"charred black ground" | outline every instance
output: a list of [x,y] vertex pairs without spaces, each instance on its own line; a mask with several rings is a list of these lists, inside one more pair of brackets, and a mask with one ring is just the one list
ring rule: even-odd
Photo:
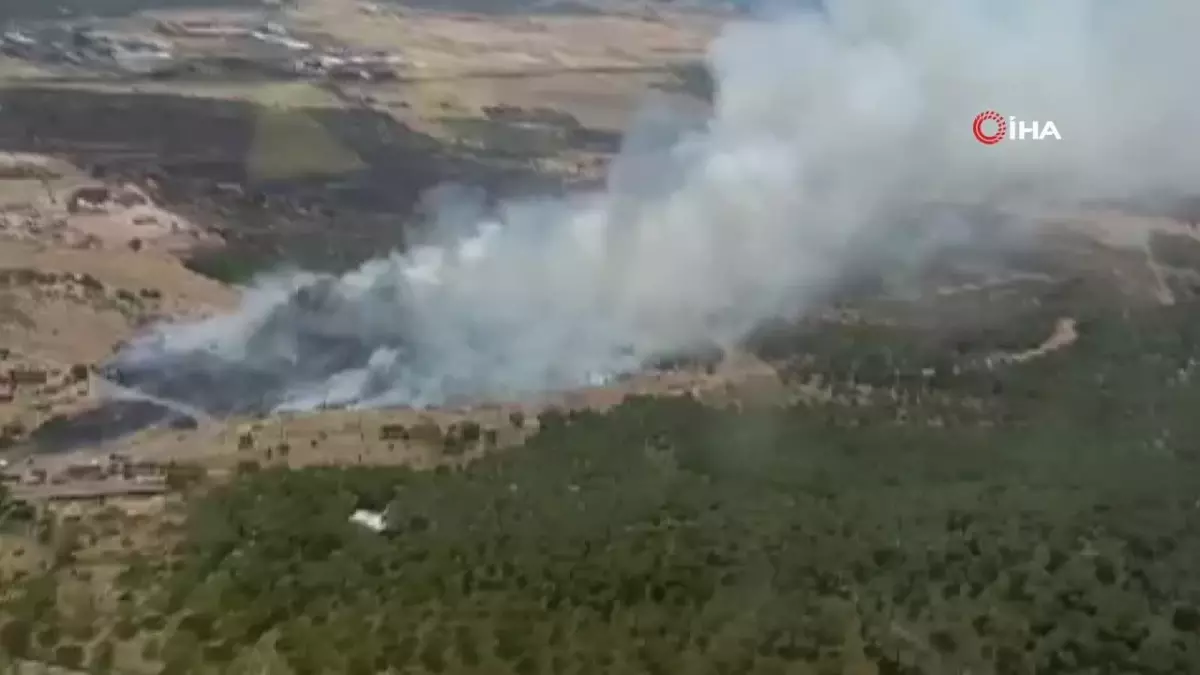
[[165,425],[180,429],[195,428],[196,420],[173,411],[167,407],[146,401],[109,401],[96,408],[75,415],[54,417],[40,425],[30,436],[28,441],[37,452],[55,453],[75,450],[113,441],[153,426]]

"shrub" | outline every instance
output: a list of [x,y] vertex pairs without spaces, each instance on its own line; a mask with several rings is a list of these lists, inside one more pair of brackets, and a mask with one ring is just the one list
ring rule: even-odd
[[83,648],[78,645],[72,644],[59,646],[54,653],[54,663],[65,668],[72,669],[78,669],[83,665],[84,657],[84,653]]
[[167,467],[165,479],[168,487],[177,491],[185,491],[202,482],[207,476],[207,472],[201,465],[172,463]]
[[236,472],[239,475],[243,475],[255,473],[261,470],[261,466],[259,462],[255,460],[242,460],[237,463]]

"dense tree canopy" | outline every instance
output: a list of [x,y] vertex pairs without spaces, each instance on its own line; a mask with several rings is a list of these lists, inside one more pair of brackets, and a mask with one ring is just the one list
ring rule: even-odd
[[[8,605],[0,636],[7,644],[60,661],[112,659],[112,645],[155,634],[146,656],[173,673],[209,672],[376,673],[1035,673],[1200,673],[1200,537],[1196,364],[1200,323],[1190,306],[1081,318],[1078,344],[1027,363],[988,368],[981,359],[1003,335],[971,337],[951,353],[896,331],[876,329],[806,336],[795,378],[819,373],[837,386],[871,384],[875,393],[864,404],[812,403],[780,408],[710,409],[690,399],[632,398],[610,413],[555,414],[524,447],[490,455],[464,469],[421,473],[392,467],[250,471],[193,502],[182,547],[169,561],[132,558],[118,585],[129,595],[115,622],[87,640],[44,632],[55,610],[51,577],[33,577]],[[381,535],[348,520],[358,508],[385,510],[388,527]]]

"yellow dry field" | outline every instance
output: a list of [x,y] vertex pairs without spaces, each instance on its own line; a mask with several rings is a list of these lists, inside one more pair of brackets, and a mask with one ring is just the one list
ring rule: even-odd
[[[445,116],[478,115],[482,107],[495,104],[552,108],[572,114],[587,126],[617,130],[627,127],[630,117],[654,86],[675,80],[674,66],[701,58],[721,25],[718,17],[666,12],[651,16],[616,15],[560,16],[494,16],[408,11],[363,12],[363,4],[352,0],[307,0],[288,17],[300,28],[361,48],[386,50],[400,55],[404,62],[400,69],[401,83],[360,87],[402,120],[420,127]],[[342,87],[353,92],[361,88],[353,84]]]
[[665,12],[642,16],[627,15],[483,16],[456,13],[405,11],[363,12],[361,3],[350,0],[306,0],[290,17],[297,25],[328,34],[341,41],[368,48],[400,51],[412,65],[416,76],[425,76],[511,73],[536,74],[569,71],[638,69],[658,67],[701,55],[721,24],[717,17]]

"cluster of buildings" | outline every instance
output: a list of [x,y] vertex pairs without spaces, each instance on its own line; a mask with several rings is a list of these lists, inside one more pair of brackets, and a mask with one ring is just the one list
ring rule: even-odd
[[60,23],[24,29],[11,29],[0,33],[0,53],[47,65],[68,66],[136,75],[165,73],[196,60],[231,57],[260,62],[265,70],[293,77],[325,77],[362,80],[392,79],[402,60],[398,55],[375,51],[358,52],[342,48],[323,47],[293,34],[280,23],[245,20],[222,20],[203,18],[160,20],[144,33],[101,30],[95,25],[71,25]]
[[0,483],[11,485],[18,497],[50,499],[101,499],[108,497],[161,494],[167,492],[166,466],[150,461],[135,461],[126,455],[113,453],[109,455],[106,462],[97,458],[85,463],[69,464],[54,473],[27,460],[22,467],[10,468],[6,462],[0,462]]
[[357,79],[370,81],[392,79],[396,77],[396,67],[403,62],[399,56],[383,52],[354,53],[347,50],[338,50],[330,52],[315,53],[296,60],[294,68],[298,75],[319,77],[326,76],[338,79]]
[[312,43],[293,36],[281,25],[269,22],[249,32],[249,37],[267,44],[277,45],[298,55],[292,62],[292,71],[297,75],[307,77],[317,77],[348,78],[366,80],[393,79],[396,74],[394,69],[404,61],[397,55],[379,51],[358,52],[345,48],[322,49]]
[[168,41],[149,36],[129,34],[106,33],[84,30],[73,32],[74,43],[93,59],[109,60],[120,70],[132,73],[153,73],[172,65],[175,60],[174,46]]
[[176,58],[173,45],[168,41],[147,35],[101,31],[80,27],[51,26],[35,30],[10,30],[0,33],[0,53],[15,57],[50,65],[59,64],[139,74],[148,74],[164,69],[174,63]]

